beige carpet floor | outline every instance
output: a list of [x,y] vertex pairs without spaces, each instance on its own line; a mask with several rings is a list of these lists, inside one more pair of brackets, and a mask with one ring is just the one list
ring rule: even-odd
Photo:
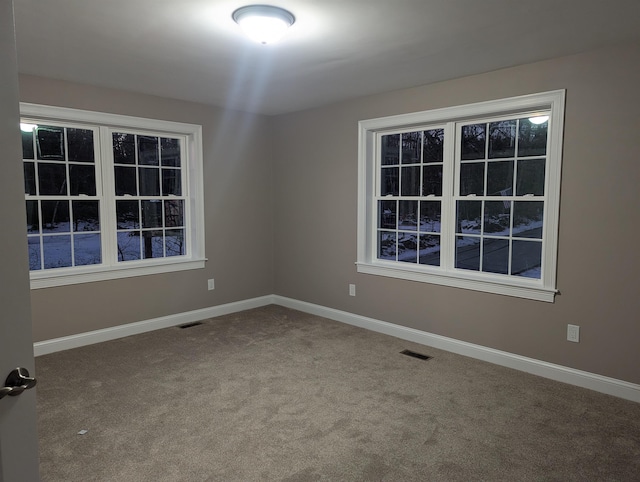
[[[42,480],[47,481],[469,481],[640,481],[640,404],[552,381],[277,306],[270,306],[208,320],[189,329],[171,328],[39,357],[36,361]],[[405,348],[434,357],[426,361],[400,354]]]

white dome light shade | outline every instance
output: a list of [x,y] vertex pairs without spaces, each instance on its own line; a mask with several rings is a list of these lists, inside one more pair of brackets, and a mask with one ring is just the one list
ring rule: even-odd
[[249,5],[238,9],[233,12],[232,17],[235,22],[239,24],[242,29],[250,39],[263,44],[274,43],[283,37],[287,30],[295,21],[295,17],[289,12],[281,8],[267,5]]
[[549,116],[544,115],[546,116],[538,116],[529,118],[529,121],[532,123],[537,125],[542,124],[548,121],[549,120]]

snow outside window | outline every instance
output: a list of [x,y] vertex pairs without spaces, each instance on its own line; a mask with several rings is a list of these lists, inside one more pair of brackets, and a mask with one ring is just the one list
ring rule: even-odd
[[488,102],[362,121],[359,125],[359,191],[358,272],[407,279],[552,302],[556,291],[556,266],[564,91],[556,91]]
[[21,104],[21,123],[27,221],[27,238],[32,288],[38,288],[204,267],[204,252],[201,126],[29,104]]

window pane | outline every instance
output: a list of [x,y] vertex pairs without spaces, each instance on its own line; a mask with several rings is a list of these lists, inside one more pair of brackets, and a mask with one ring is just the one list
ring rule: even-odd
[[142,228],[149,228],[162,227],[162,222],[163,218],[162,211],[162,201],[158,200],[153,200],[149,201],[142,201]]
[[505,121],[494,122],[489,124],[489,158],[496,158],[513,157],[515,153],[516,123],[516,120],[511,120]]
[[38,270],[42,269],[41,262],[40,236],[34,237],[28,237],[29,268],[31,270]]
[[83,194],[91,196],[96,196],[96,189],[95,170],[93,165],[79,165],[69,164],[70,190],[70,195],[76,195]]
[[381,141],[381,165],[395,165],[399,164],[399,141],[400,137],[399,133],[394,135],[386,135],[382,136]]
[[36,138],[38,159],[47,160],[58,160],[63,161],[65,160],[64,149],[64,129],[60,127],[41,126],[36,129]]
[[513,176],[514,166],[513,161],[498,161],[494,162],[489,162],[487,170],[487,196],[509,196],[513,195]]
[[139,228],[140,224],[139,201],[124,201],[118,200],[116,203],[117,229],[132,229]]
[[483,271],[502,274],[508,274],[509,252],[509,239],[501,239],[483,238],[483,253],[482,260]]
[[167,257],[185,255],[185,244],[184,234],[185,234],[183,229],[177,229],[175,230],[167,230],[165,238],[165,248]]
[[462,126],[461,153],[461,160],[481,159],[485,158],[486,126],[486,124],[475,124],[471,125]]
[[414,164],[420,162],[421,132],[412,132],[408,133],[402,133],[402,164]]
[[140,241],[140,231],[127,231],[117,233],[118,255],[118,261],[124,261],[137,260],[141,258]]
[[152,136],[138,136],[138,163],[142,165],[150,165],[159,166],[158,137]]
[[511,216],[510,207],[511,209],[511,201],[485,201],[484,222],[484,234],[490,234],[493,236],[509,236],[510,232]]
[[27,132],[21,131],[22,140],[23,159],[34,159],[33,131]]
[[169,195],[174,195],[179,196],[182,194],[181,185],[181,170],[177,169],[162,169],[162,195],[166,196]]
[[112,133],[113,145],[113,149],[114,163],[119,164],[135,164],[135,137],[133,134],[117,133]]
[[35,167],[35,163],[31,162],[24,162],[24,176],[25,194],[35,195],[36,193]]
[[435,266],[440,266],[440,236],[434,235],[427,235],[421,234],[419,238],[420,247],[419,256],[419,263],[421,264]]
[[423,136],[423,162],[441,162],[443,159],[444,129],[434,129],[430,130],[424,131]]
[[440,201],[420,201],[420,231],[426,232],[439,233],[441,228],[441,205]]
[[378,227],[386,229],[396,229],[397,201],[379,201],[379,220]]
[[531,238],[542,239],[544,206],[544,202],[540,201],[533,201],[529,202],[523,201],[518,201],[514,203],[514,219],[513,236]]
[[456,233],[468,233],[481,234],[481,223],[482,201],[457,201],[457,212]]
[[418,196],[420,189],[420,166],[414,167],[402,167],[402,196]]
[[70,232],[69,201],[65,200],[63,201],[41,201],[42,215],[42,226],[44,232]]
[[391,168],[382,168],[381,173],[382,176],[381,181],[381,196],[392,195],[397,196],[399,193],[399,168],[395,167]]
[[416,234],[399,232],[398,235],[398,261],[414,263],[417,263],[418,257],[418,235]]
[[100,231],[99,205],[99,201],[72,201],[73,219],[73,232],[92,231]]
[[474,237],[470,237],[456,236],[456,247],[455,268],[479,271],[480,267],[480,238]]
[[115,191],[117,196],[130,195],[137,196],[136,177],[136,167],[123,167],[117,166],[114,168],[115,174]]
[[40,231],[39,222],[38,201],[34,201],[26,200],[27,222],[27,232],[32,233],[36,233]]
[[42,195],[67,195],[66,170],[65,164],[39,163],[38,170],[39,194]]
[[163,252],[164,245],[163,232],[160,230],[156,230],[152,231],[142,231],[143,253],[143,258],[147,259],[164,257],[164,250]]
[[378,258],[385,260],[396,260],[396,233],[384,232],[379,232],[378,253]]
[[160,196],[159,173],[159,168],[139,168],[140,186],[140,196]]
[[482,163],[465,163],[460,165],[460,195],[465,196],[471,194],[484,195],[484,173],[485,165],[483,161]]
[[72,266],[71,257],[71,235],[55,235],[53,236],[43,236],[44,269],[67,267]]
[[93,130],[83,129],[67,128],[68,159],[70,161],[85,162],[94,162]]
[[512,275],[516,275],[531,278],[540,279],[541,273],[542,242],[536,241],[528,241],[514,240],[512,248]]
[[532,123],[527,119],[520,119],[518,150],[518,156],[542,156],[546,155],[547,134],[548,128],[548,121],[541,124],[536,124]]
[[180,140],[178,139],[161,138],[161,162],[163,166],[181,167],[180,150]]
[[423,166],[423,186],[422,195],[425,196],[431,195],[440,196],[442,195],[442,172],[443,168],[442,165],[435,165],[431,166]]
[[398,228],[404,230],[413,231],[417,231],[418,211],[418,201],[407,201],[403,200],[399,202],[400,213],[398,221]]
[[92,234],[80,234],[74,236],[74,250],[75,266],[99,264],[101,263],[101,237],[99,233]]
[[184,202],[181,200],[165,200],[164,203],[165,227],[180,227],[184,226]]
[[516,194],[520,196],[528,194],[539,195],[539,196],[544,195],[545,170],[546,159],[534,159],[530,160],[522,160],[518,161],[517,174]]

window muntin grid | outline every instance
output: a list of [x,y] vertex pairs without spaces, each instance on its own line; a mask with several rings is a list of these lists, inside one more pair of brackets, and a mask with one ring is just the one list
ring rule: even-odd
[[440,266],[440,224],[443,169],[444,127],[431,127],[420,130],[380,135],[379,182],[377,204],[378,215],[377,232],[377,259]]
[[[485,122],[457,123],[455,198],[455,268],[504,275],[540,279],[543,262],[543,230],[545,207],[545,174],[547,170],[547,150],[549,122],[533,123],[528,115],[490,120]],[[541,112],[538,118],[549,113]]]
[[96,145],[94,139],[99,135],[95,127],[66,124],[32,124],[32,130],[22,132],[23,161],[27,218],[27,238],[30,271],[69,267],[102,264],[102,235],[100,217],[101,188],[99,174],[96,168]]
[[120,131],[112,133],[112,145],[115,187],[118,262],[146,259],[179,256],[185,255],[185,238],[186,234],[185,213],[186,200],[183,196],[182,169],[182,142],[180,138],[138,134]]

